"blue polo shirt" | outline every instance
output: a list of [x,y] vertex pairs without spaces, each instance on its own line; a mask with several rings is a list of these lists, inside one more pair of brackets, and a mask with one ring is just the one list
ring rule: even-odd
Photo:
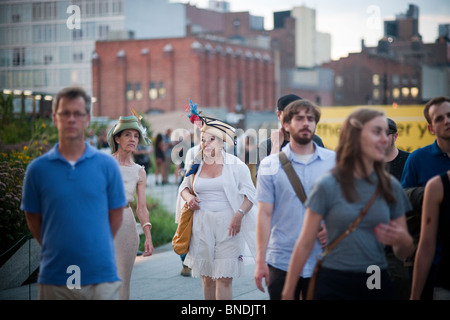
[[425,186],[426,182],[431,178],[444,172],[450,169],[450,159],[447,154],[440,149],[437,144],[436,139],[434,143],[413,151],[409,156],[405,164],[402,175],[401,180],[402,187],[405,188]]
[[61,156],[58,150],[58,144],[49,152],[34,160],[28,166],[24,181],[21,209],[30,213],[42,215],[40,270],[38,279],[39,283],[55,285],[66,285],[68,278],[74,273],[68,270],[68,266],[78,266],[80,271],[80,285],[87,285],[120,280],[117,271],[113,238],[109,221],[109,210],[122,207],[127,204],[122,177],[117,161],[112,157],[98,151],[85,143],[86,149],[81,158],[73,165]]
[[[269,203],[273,204],[271,231],[266,253],[266,262],[276,268],[287,271],[294,246],[300,234],[306,210],[297,195],[281,165],[278,154],[272,154],[262,160],[258,171],[257,188],[257,201]],[[320,176],[329,171],[335,166],[335,152],[324,148],[319,147],[315,143],[315,152],[306,164],[302,162],[298,161],[288,144],[282,150],[291,162],[294,169],[302,182],[306,195],[308,195],[314,184]],[[316,241],[314,248],[304,268],[301,276],[307,278],[311,277],[316,261],[317,254],[321,252],[321,247],[318,241]]]

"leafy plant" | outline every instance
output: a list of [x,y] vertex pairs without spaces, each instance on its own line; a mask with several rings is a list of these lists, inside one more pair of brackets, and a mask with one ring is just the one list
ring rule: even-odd
[[0,200],[1,204],[0,209],[0,254],[4,253],[20,239],[25,235],[29,233],[24,213],[20,208],[20,204],[22,195],[22,185],[26,166],[32,159],[20,152],[0,153]]

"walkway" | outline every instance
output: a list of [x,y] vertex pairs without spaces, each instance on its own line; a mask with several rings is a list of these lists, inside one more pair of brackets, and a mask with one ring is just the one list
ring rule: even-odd
[[[131,300],[203,300],[202,286],[201,279],[181,276],[180,273],[182,267],[180,257],[172,251],[171,243],[156,248],[153,255],[149,257],[138,256],[136,259],[131,281]],[[245,266],[245,272],[244,276],[233,281],[233,300],[269,300],[268,292],[262,293],[256,287],[253,280],[254,268],[254,262],[248,262]],[[154,175],[149,175],[148,180],[148,194],[155,198],[159,199],[164,206],[171,212],[175,212],[176,195],[178,186],[173,184],[173,180],[169,180],[169,184],[163,186],[154,184]],[[0,300],[37,300],[37,283],[0,291]]]

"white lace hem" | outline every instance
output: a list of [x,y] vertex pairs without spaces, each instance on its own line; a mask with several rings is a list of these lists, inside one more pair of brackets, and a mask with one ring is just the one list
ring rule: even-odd
[[194,259],[188,254],[185,259],[184,264],[192,269],[192,277],[197,278],[204,276],[210,277],[214,279],[221,278],[237,278],[243,275],[244,271],[244,264],[242,258],[226,259],[217,259],[213,261],[206,260],[202,259]]

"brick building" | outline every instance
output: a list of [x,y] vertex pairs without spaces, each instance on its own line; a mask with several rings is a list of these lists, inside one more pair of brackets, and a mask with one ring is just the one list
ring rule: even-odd
[[92,65],[93,87],[93,95],[96,99],[93,112],[95,116],[107,116],[113,118],[128,114],[131,106],[141,113],[174,111],[183,109],[189,98],[201,107],[224,107],[231,112],[239,105],[249,111],[272,110],[276,99],[274,92],[276,85],[274,81],[274,60],[272,51],[263,49],[229,43],[217,38],[210,39],[191,36],[183,38],[113,41],[97,42]]
[[371,53],[367,50],[360,53],[351,53],[348,57],[322,65],[334,71],[334,105],[359,105],[390,104],[394,103],[403,104],[420,104],[422,100],[420,95],[421,81],[420,69],[413,65],[406,65],[395,59]]

